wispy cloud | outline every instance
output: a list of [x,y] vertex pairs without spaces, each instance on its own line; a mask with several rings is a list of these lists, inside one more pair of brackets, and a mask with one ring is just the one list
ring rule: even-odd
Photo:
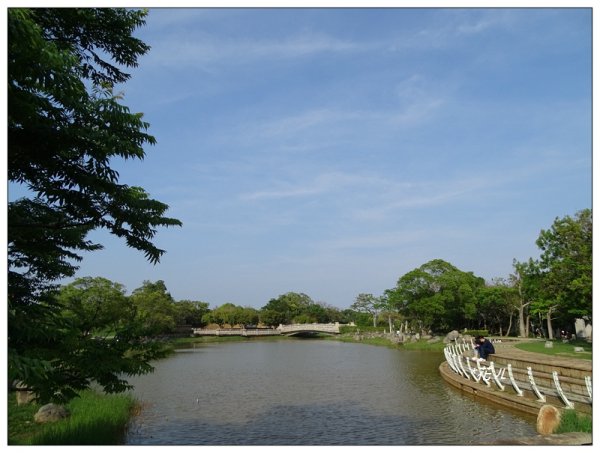
[[351,187],[355,188],[380,187],[391,184],[386,180],[378,177],[338,172],[332,172],[319,175],[307,181],[295,184],[281,183],[277,183],[275,188],[264,190],[260,190],[239,195],[241,200],[258,200],[279,199],[301,197],[319,195],[345,190]]
[[230,64],[237,65],[256,62],[261,60],[290,59],[324,53],[345,53],[368,50],[369,46],[361,42],[344,40],[322,33],[307,33],[275,39],[224,38],[219,36],[197,34],[185,37],[181,36],[176,36],[159,41],[153,44],[153,50],[144,63],[165,66],[176,65],[180,67],[198,67],[203,69],[222,64]]
[[473,13],[473,10],[463,10],[457,9],[449,14],[445,10],[443,21],[431,23],[417,30],[413,30],[401,34],[388,46],[391,51],[411,52],[432,49],[446,48],[456,45],[458,41],[471,38],[501,28],[507,29],[511,27],[514,19],[510,12],[498,10],[488,11],[483,10]]

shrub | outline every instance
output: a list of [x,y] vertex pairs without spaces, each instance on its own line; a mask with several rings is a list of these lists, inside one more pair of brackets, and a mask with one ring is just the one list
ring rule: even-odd
[[556,433],[581,432],[592,433],[592,418],[587,415],[579,413],[573,410],[563,410],[559,427],[557,428]]
[[488,330],[465,330],[467,331],[463,332],[463,335],[469,335],[475,337],[482,335],[480,336],[488,336],[489,334]]

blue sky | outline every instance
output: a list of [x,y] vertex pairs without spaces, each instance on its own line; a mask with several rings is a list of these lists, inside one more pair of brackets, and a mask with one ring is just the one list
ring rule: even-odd
[[540,256],[535,241],[541,229],[550,227],[554,219],[592,206],[592,117],[591,9],[222,9],[151,9],[146,26],[135,33],[152,47],[123,87],[125,105],[144,113],[159,144],[148,148],[144,162],[114,162],[124,184],[143,186],[153,197],[170,205],[169,215],[181,219],[184,227],[159,231],[155,243],[168,251],[156,267],[119,240],[98,232],[92,237],[104,243],[105,250],[86,255],[77,276],[103,276],[134,290],[145,280],[164,280],[175,299],[204,300],[214,307],[226,302],[258,308],[287,291],[304,292],[315,300],[346,309],[360,292],[379,295],[402,275],[438,257],[486,279],[509,276],[514,261]]

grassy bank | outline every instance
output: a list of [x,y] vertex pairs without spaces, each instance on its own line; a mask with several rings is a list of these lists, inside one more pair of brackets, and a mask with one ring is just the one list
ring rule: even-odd
[[129,395],[102,395],[92,391],[84,391],[79,398],[72,400],[67,406],[71,415],[67,419],[51,423],[43,424],[34,423],[33,417],[41,405],[34,403],[17,406],[15,393],[9,393],[8,416],[8,445],[116,445],[122,443],[125,430],[131,414],[136,407],[135,400]]
[[386,337],[367,337],[359,340],[355,339],[354,335],[349,335],[347,334],[334,337],[330,337],[331,340],[338,341],[367,344],[378,346],[384,346],[402,350],[431,351],[437,351],[442,352],[445,346],[442,340],[430,343],[428,340],[421,340],[413,342],[396,343]]
[[[551,349],[545,346],[546,341],[541,340],[539,341],[529,341],[515,344],[515,347],[526,351],[549,355],[569,357],[581,359],[592,360],[592,344],[581,340],[571,342],[563,343],[562,340],[553,340]],[[584,352],[574,352],[574,347],[582,347]]]

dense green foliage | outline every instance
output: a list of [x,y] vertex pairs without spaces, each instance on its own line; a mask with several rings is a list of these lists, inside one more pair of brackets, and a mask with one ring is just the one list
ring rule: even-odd
[[396,289],[389,292],[390,301],[408,318],[416,324],[419,330],[430,330],[439,331],[453,329],[459,326],[469,326],[477,320],[477,292],[484,287],[484,280],[475,276],[470,272],[464,272],[447,262],[437,258],[406,274],[399,279]]
[[[416,332],[445,332],[456,329],[485,330],[494,335],[514,334],[525,337],[533,333],[553,338],[553,321],[557,323],[559,328],[572,333],[575,318],[585,318],[591,321],[592,311],[592,223],[591,210],[587,209],[577,213],[574,217],[557,218],[549,230],[542,230],[536,243],[542,252],[538,260],[531,258],[524,263],[514,262],[515,273],[506,279],[498,278],[489,283],[470,272],[465,272],[440,259],[430,261],[400,277],[395,288],[389,289],[379,298],[369,295],[359,295],[353,307],[372,314],[375,319],[379,310],[387,311],[391,327],[408,323],[408,330]],[[397,315],[394,323],[389,313],[395,311]]]
[[70,411],[70,417],[62,421],[45,424],[35,424],[30,422],[41,405],[34,403],[17,406],[14,392],[9,395],[8,426],[8,445],[115,445],[121,443],[131,412],[135,406],[135,400],[129,395],[101,395],[91,391],[83,391],[79,397],[70,401],[66,408]]
[[314,302],[308,295],[301,293],[289,292],[271,300],[260,310],[259,319],[262,324],[275,327],[280,324],[301,323],[318,323],[343,322],[344,316],[338,309],[321,302]]
[[[113,86],[130,78],[124,69],[135,67],[139,57],[148,51],[148,46],[132,36],[133,31],[144,24],[145,12],[123,8],[89,9],[58,8],[8,9],[7,37],[8,179],[12,188],[19,186],[30,195],[8,202],[8,379],[25,382],[43,400],[67,400],[96,380],[108,391],[120,391],[127,387],[122,375],[150,372],[149,360],[158,356],[153,343],[143,341],[140,330],[131,324],[121,324],[111,317],[122,296],[117,287],[101,302],[81,298],[81,288],[75,288],[59,302],[54,296],[57,281],[74,275],[81,252],[99,250],[103,245],[88,240],[88,232],[103,229],[125,240],[127,245],[143,253],[150,262],[157,263],[164,252],[152,242],[158,228],[181,225],[180,221],[164,216],[169,206],[153,199],[141,188],[119,183],[119,174],[110,166],[114,159],[144,159],[144,146],[155,143],[140,113],[132,113],[122,102],[122,95],[113,94]],[[91,331],[115,330],[112,338],[94,336]],[[93,310],[104,305],[101,318],[93,319]]]
[[[569,331],[575,318],[586,318],[591,321],[592,313],[592,212],[588,208],[576,213],[574,217],[568,216],[556,218],[550,229],[541,231],[536,243],[541,252],[539,259],[530,258],[527,262],[515,264],[523,318],[532,316],[538,328],[549,338],[554,338],[555,324],[559,328]],[[521,329],[520,336],[527,336],[526,327],[530,324],[525,322]]]

